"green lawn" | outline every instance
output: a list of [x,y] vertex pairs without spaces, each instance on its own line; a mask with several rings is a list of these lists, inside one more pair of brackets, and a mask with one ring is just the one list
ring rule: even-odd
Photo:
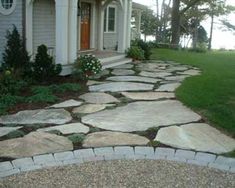
[[180,63],[185,64],[192,65],[200,68],[203,72],[201,76],[197,76],[188,78],[183,82],[182,86],[177,89],[176,94],[177,98],[181,101],[187,106],[193,109],[200,114],[213,125],[234,137],[235,137],[235,52],[221,52],[195,53],[182,51],[178,51],[163,49],[154,49],[153,52],[152,58],[156,59],[167,60],[173,60]]

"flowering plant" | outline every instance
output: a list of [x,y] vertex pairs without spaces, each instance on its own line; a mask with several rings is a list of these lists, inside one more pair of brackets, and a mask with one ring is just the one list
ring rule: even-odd
[[75,69],[81,71],[86,77],[90,77],[89,76],[97,74],[102,70],[102,66],[100,61],[94,56],[89,54],[85,55],[83,55],[79,57],[78,58],[75,63]]

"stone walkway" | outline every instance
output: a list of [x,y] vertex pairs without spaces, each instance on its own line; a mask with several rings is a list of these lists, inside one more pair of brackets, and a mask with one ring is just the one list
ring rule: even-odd
[[[75,148],[77,143],[68,138],[79,136],[79,138],[86,138],[82,142],[82,148],[96,148],[100,147],[104,150],[111,151],[109,147],[128,146],[129,150],[131,145],[135,156],[139,146],[153,146],[151,147],[140,147],[142,152],[140,156],[147,156],[149,151],[154,152],[148,157],[158,159],[155,155],[161,146],[179,149],[175,153],[175,149],[164,149],[171,152],[164,155],[164,159],[203,165],[233,172],[235,167],[235,159],[220,157],[221,154],[230,152],[235,150],[235,140],[227,136],[204,122],[201,116],[186,107],[180,102],[176,100],[174,92],[176,88],[180,86],[183,80],[191,76],[196,76],[202,74],[197,68],[179,64],[172,62],[154,61],[150,61],[145,63],[123,65],[103,71],[100,75],[96,75],[94,79],[88,81],[89,92],[81,96],[77,99],[73,99],[57,104],[51,106],[45,109],[22,111],[15,114],[0,117],[0,159],[12,159],[8,161],[0,163],[0,177],[2,177],[23,171],[38,169],[48,165],[52,166],[56,166],[61,164],[76,163],[80,162],[79,156],[75,153],[80,153],[79,151],[69,152]],[[9,139],[8,135],[13,132],[22,130],[26,135],[21,138],[15,138]],[[111,153],[107,159],[122,159],[122,154],[121,156]],[[98,156],[95,149],[95,155],[92,160],[103,160],[106,155]],[[197,161],[198,154],[202,160]],[[58,152],[61,154],[49,154]],[[222,159],[223,163],[217,163]],[[91,150],[80,150],[83,151],[93,151]],[[76,157],[71,160],[70,157]],[[64,163],[65,159],[69,161]],[[30,129],[31,132],[26,132]]]

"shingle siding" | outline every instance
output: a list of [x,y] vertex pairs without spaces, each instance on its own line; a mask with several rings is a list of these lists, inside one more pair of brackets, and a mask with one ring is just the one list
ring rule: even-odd
[[43,44],[50,48],[55,48],[55,1],[53,0],[36,0],[34,1],[33,10],[33,45],[34,55],[38,49],[36,48],[42,44]]
[[7,30],[12,30],[14,24],[16,26],[20,34],[22,35],[23,25],[23,0],[17,0],[17,2],[15,10],[9,15],[4,15],[0,13],[0,65],[2,61],[2,54],[4,51],[6,43],[6,34]]

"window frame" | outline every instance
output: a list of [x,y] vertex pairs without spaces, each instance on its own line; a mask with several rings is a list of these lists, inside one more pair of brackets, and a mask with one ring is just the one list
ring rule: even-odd
[[[116,33],[117,25],[116,26],[117,22],[117,7],[114,5],[109,5],[109,7],[108,5],[104,11],[106,12],[106,19],[104,16],[104,22],[106,21],[106,23],[104,23],[104,29],[104,33]],[[115,13],[114,16],[115,16],[114,19],[114,31],[109,31],[109,8],[114,8]],[[105,17],[105,12],[104,15]]]
[[17,3],[17,0],[13,0],[11,8],[7,9],[3,7],[2,0],[0,0],[0,14],[2,14],[6,16],[11,14],[15,11]]

